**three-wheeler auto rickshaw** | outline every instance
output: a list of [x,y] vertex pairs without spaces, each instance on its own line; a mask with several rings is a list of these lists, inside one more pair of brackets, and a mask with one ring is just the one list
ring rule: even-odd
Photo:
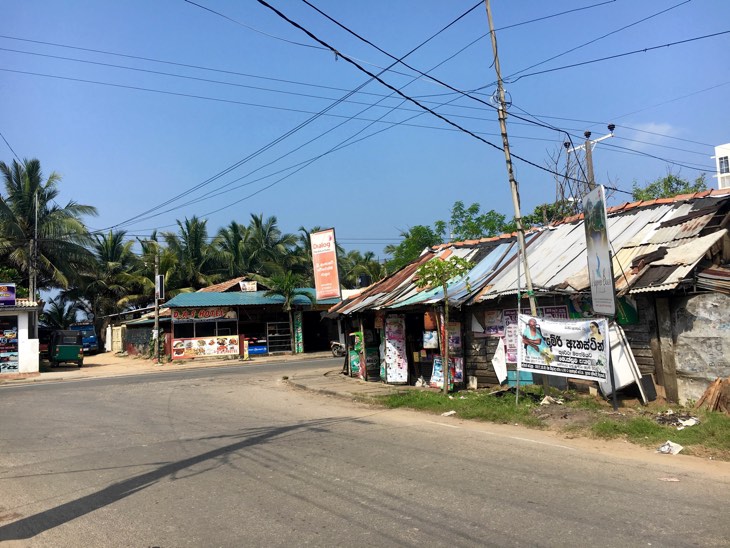
[[70,363],[75,364],[82,368],[84,355],[83,352],[82,333],[80,331],[64,330],[56,330],[51,335],[48,351],[48,355],[51,367],[57,366],[61,363]]

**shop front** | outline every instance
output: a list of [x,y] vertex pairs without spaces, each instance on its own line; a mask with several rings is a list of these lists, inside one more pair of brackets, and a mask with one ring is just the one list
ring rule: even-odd
[[172,360],[187,360],[199,358],[222,357],[238,357],[242,347],[238,333],[238,318],[237,311],[230,307],[202,307],[198,308],[171,308],[173,338],[172,343]]
[[[350,374],[367,380],[378,380],[390,384],[427,386],[442,389],[444,381],[443,346],[446,335],[443,325],[443,317],[437,319],[437,312],[421,310],[408,312],[377,311],[372,315],[365,315],[351,323],[360,329],[351,332],[348,342],[348,357]],[[448,325],[449,357],[449,386],[464,384],[464,357],[462,339],[462,326],[460,322],[450,321]]]
[[0,377],[9,377],[14,378],[39,375],[39,348],[38,339],[30,338],[34,318],[39,309],[36,303],[15,299],[14,284],[0,284]]

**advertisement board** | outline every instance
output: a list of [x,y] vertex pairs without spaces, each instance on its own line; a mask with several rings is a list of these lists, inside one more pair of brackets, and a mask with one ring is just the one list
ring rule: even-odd
[[601,381],[607,379],[609,356],[608,323],[606,319],[574,320],[553,320],[520,314],[518,321],[519,337],[517,363],[517,369],[550,375]]
[[17,317],[12,316],[8,317],[0,317],[0,373],[17,373],[19,368],[18,334],[17,321]]
[[337,260],[336,242],[333,228],[310,234],[311,248],[313,264],[316,295],[316,299],[319,300],[341,297]]
[[172,345],[172,359],[175,360],[217,356],[233,356],[239,354],[239,336],[219,336],[217,337],[174,339]]
[[13,283],[0,283],[0,307],[5,306],[16,306],[16,285]]
[[609,246],[610,241],[608,237],[604,187],[599,185],[583,198],[584,224],[586,239],[587,262],[593,309],[595,313],[611,317],[615,316],[615,295],[613,274]]
[[237,320],[237,314],[235,310],[227,307],[202,307],[198,308],[171,308],[172,320],[177,323],[186,323],[210,321],[233,320]]

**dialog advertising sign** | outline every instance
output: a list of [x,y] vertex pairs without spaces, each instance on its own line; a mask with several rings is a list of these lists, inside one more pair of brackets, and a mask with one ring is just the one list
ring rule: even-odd
[[607,379],[609,356],[608,323],[605,318],[586,320],[553,320],[520,314],[518,322],[519,332],[519,339],[517,351],[517,368],[542,374],[602,381]]
[[614,284],[607,229],[607,218],[604,187],[600,185],[586,195],[583,201],[588,270],[590,283],[593,309],[595,313],[611,317],[615,316],[615,297]]
[[0,307],[5,306],[16,306],[16,287],[14,283],[0,283]]
[[321,300],[341,297],[337,261],[336,245],[334,229],[328,229],[322,231],[310,234],[310,235],[316,293],[316,299]]

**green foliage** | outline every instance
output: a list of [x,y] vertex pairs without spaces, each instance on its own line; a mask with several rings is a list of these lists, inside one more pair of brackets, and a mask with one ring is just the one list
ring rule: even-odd
[[439,287],[446,289],[448,282],[453,279],[463,277],[470,271],[472,267],[471,263],[467,260],[457,256],[451,256],[444,260],[437,258],[431,260],[419,267],[416,273],[417,277],[415,281],[416,286],[420,288],[426,287],[430,288]]
[[701,445],[707,449],[715,450],[726,454],[730,453],[730,417],[716,412],[707,412],[700,416],[701,424],[680,430],[672,426],[661,425],[646,417],[639,417],[623,421],[604,419],[595,423],[591,430],[594,436],[602,438],[624,438],[634,443],[646,445],[659,445],[669,439],[674,442],[687,447],[695,445]]
[[481,212],[479,203],[473,203],[467,208],[462,201],[456,201],[452,207],[450,220],[451,236],[450,240],[459,241],[489,237],[501,234],[505,232],[509,226],[505,216],[493,210]]
[[531,412],[535,405],[527,398],[523,398],[516,406],[515,399],[511,394],[505,397],[496,397],[481,393],[466,393],[463,399],[457,398],[451,399],[439,393],[420,391],[410,391],[403,393],[380,397],[380,402],[388,408],[406,408],[420,410],[436,414],[452,410],[456,411],[456,417],[464,419],[471,419],[508,424],[520,423],[527,426],[540,427],[544,423]]
[[37,220],[37,288],[68,288],[78,273],[90,262],[91,256],[87,248],[92,240],[82,220],[83,215],[96,215],[96,208],[70,201],[64,207],[58,204],[60,176],[54,172],[45,181],[39,161],[35,159],[26,160],[21,163],[14,161],[10,165],[0,162],[0,171],[4,179],[5,194],[0,200],[0,261],[4,264],[15,268],[27,278],[32,263],[30,245],[36,234],[36,216]]
[[634,200],[649,200],[661,198],[668,198],[682,194],[688,194],[707,190],[705,178],[705,174],[700,175],[693,183],[670,172],[666,176],[659,178],[652,182],[641,186],[635,181],[632,188],[632,195]]
[[408,264],[420,256],[424,249],[436,246],[443,242],[443,231],[439,232],[439,227],[434,229],[424,225],[417,225],[406,231],[402,231],[400,236],[404,239],[397,245],[389,245],[385,248],[384,252],[392,257],[386,264],[387,271],[391,273],[399,269]]
[[64,302],[62,298],[58,297],[49,302],[39,317],[40,324],[46,327],[54,329],[67,329],[72,323],[76,322],[77,313],[79,312],[79,308],[76,303],[70,302]]

